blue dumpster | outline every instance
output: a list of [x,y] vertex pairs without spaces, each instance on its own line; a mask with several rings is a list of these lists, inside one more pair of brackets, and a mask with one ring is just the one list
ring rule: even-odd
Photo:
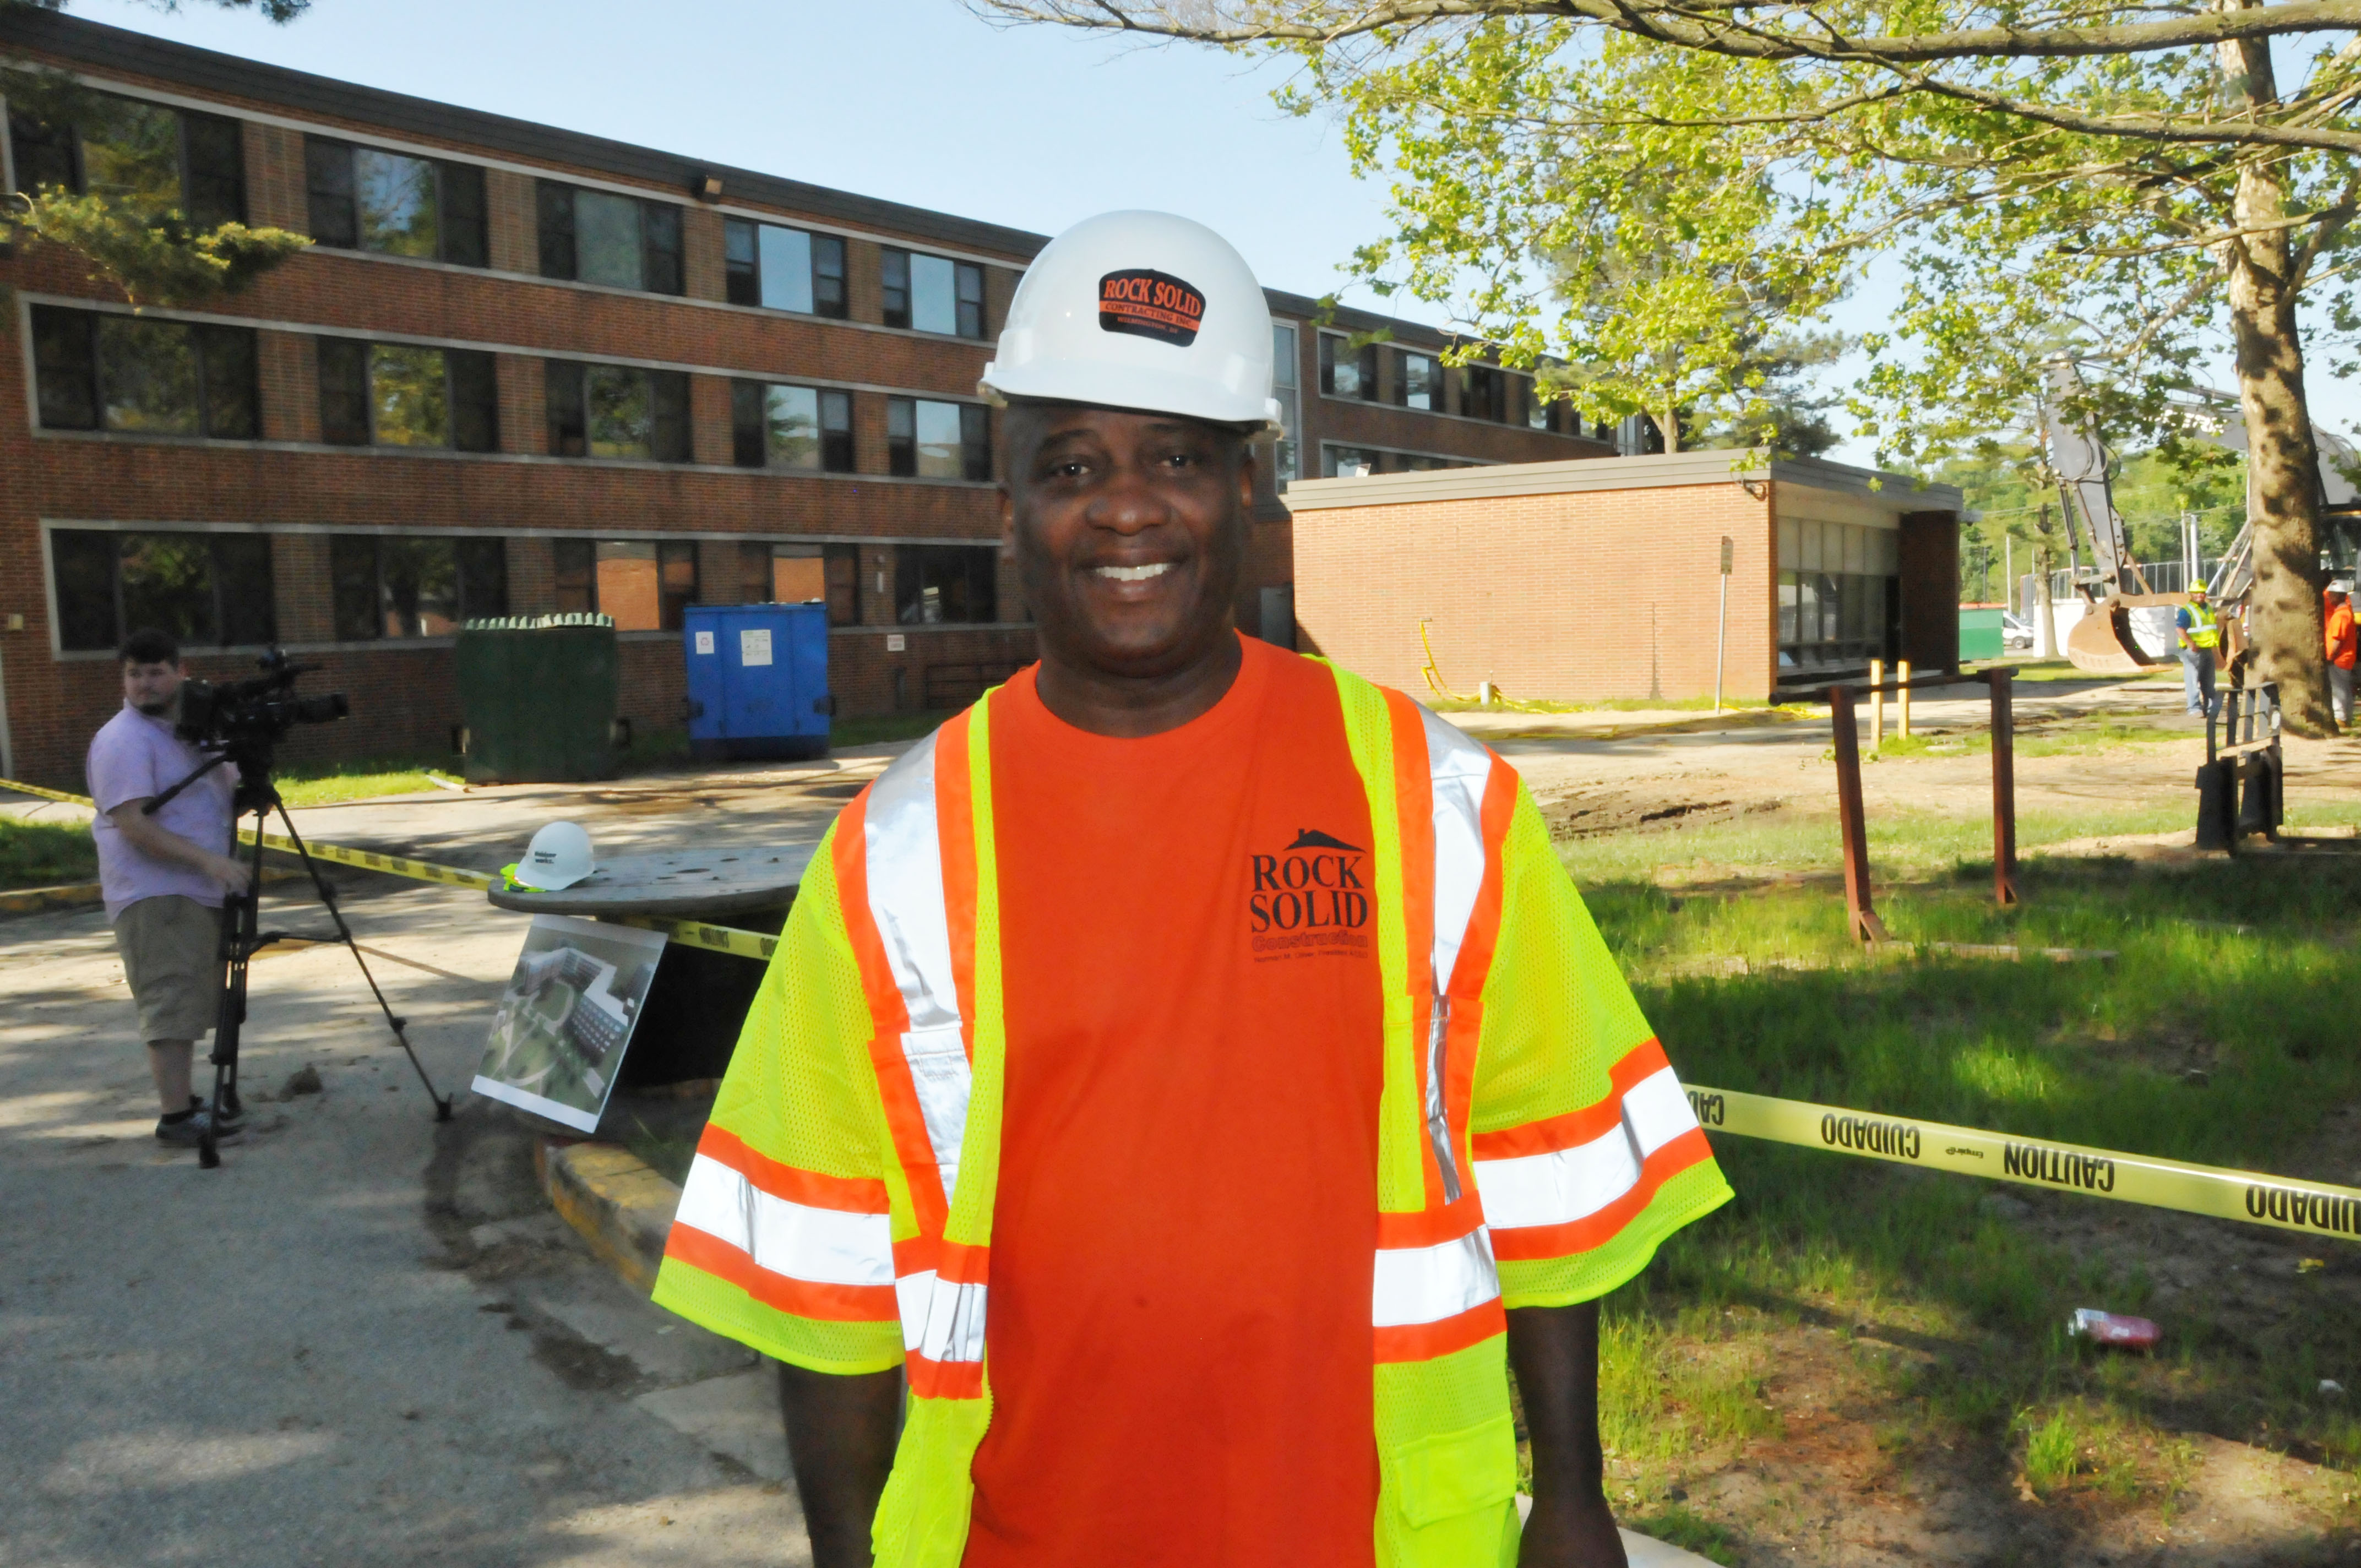
[[815,603],[686,607],[684,634],[691,753],[697,760],[819,758],[827,754],[834,700],[828,685],[826,604]]

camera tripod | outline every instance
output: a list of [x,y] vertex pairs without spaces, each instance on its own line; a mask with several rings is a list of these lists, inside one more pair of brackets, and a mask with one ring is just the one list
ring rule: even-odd
[[[147,805],[149,816],[212,770],[234,760],[242,763],[234,798],[233,824],[250,813],[255,817],[255,834],[248,859],[249,880],[246,892],[225,898],[221,916],[220,952],[227,973],[219,1002],[210,1061],[215,1069],[208,1119],[199,1144],[199,1166],[210,1169],[220,1166],[217,1128],[225,1110],[239,1109],[237,1086],[240,1030],[247,1014],[248,965],[254,952],[280,940],[341,944],[350,951],[380,1011],[434,1104],[436,1122],[450,1120],[453,1099],[438,1093],[406,1035],[406,1020],[394,1013],[371,972],[337,904],[335,892],[308,850],[271,779],[267,759],[236,758],[234,748],[221,751]],[[335,927],[334,937],[258,930],[265,829],[274,810]]]

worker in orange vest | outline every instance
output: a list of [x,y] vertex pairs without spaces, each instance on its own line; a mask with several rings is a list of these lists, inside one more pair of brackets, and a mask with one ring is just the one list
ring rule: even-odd
[[2330,582],[2323,595],[2324,620],[2324,648],[2335,720],[2341,726],[2351,723],[2356,645],[2356,620],[2350,602],[2351,582],[2341,578]]
[[[983,391],[1005,407],[1001,516],[1041,658],[905,753],[845,809],[811,862],[685,1183],[654,1299],[782,1363],[781,1402],[815,1568],[1619,1568],[1626,1557],[1604,1495],[1597,1414],[1598,1299],[1642,1269],[1662,1240],[1730,1196],[1686,1095],[1569,882],[1530,795],[1508,763],[1410,699],[1233,629],[1260,455],[1280,427],[1266,298],[1241,257],[1210,229],[1170,215],[1129,211],[1084,221],[1041,250],[1016,290]],[[1521,1523],[1512,1366],[1532,1443],[1532,1515]]]

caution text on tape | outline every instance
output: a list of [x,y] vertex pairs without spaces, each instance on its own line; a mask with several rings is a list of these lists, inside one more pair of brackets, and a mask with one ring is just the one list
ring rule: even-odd
[[2361,1190],[2171,1160],[1719,1089],[1690,1087],[1687,1093],[1700,1123],[1709,1130],[1870,1158],[2352,1240],[2361,1240]]

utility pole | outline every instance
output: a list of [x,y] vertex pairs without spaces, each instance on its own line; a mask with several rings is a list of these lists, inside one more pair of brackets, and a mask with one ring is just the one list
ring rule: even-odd
[[1730,536],[1723,536],[1720,548],[1720,581],[1719,621],[1718,625],[1715,696],[1715,714],[1720,714],[1723,704],[1723,677],[1726,644],[1728,589],[1733,564],[1734,542]]

